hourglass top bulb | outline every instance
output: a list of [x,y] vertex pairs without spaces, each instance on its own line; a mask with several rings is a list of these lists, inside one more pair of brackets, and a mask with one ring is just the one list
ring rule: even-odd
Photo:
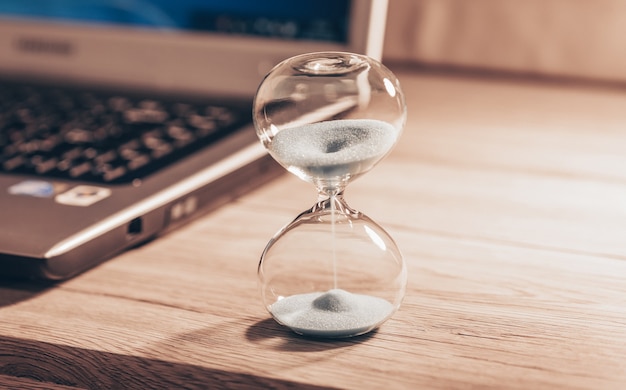
[[398,81],[391,71],[379,62],[366,56],[350,53],[329,52],[304,54],[285,60],[272,69],[261,84],[255,97],[253,114],[257,135],[274,159],[297,176],[316,185],[320,191],[335,192],[342,190],[349,181],[368,171],[390,151],[398,139],[406,119],[406,106]]

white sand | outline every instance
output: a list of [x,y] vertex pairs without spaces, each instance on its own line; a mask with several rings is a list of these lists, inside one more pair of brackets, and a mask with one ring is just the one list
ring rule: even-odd
[[278,322],[290,328],[297,333],[309,336],[335,338],[355,336],[373,330],[389,317],[394,311],[393,304],[383,299],[372,296],[357,294],[353,294],[341,289],[334,289],[324,293],[298,294],[284,298],[272,304],[270,309],[271,313]]
[[336,120],[316,123],[290,128],[283,129],[275,135],[268,149],[275,159],[290,169],[296,169],[304,172],[307,176],[319,178],[329,178],[348,175],[356,175],[367,171],[392,148],[399,134],[398,130],[389,123],[377,120],[361,119],[357,120]]

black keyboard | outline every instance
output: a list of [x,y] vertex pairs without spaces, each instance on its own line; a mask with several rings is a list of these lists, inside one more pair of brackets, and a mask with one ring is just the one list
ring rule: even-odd
[[33,175],[101,183],[125,183],[142,178],[222,138],[247,121],[250,113],[240,107],[203,103],[124,96],[123,95],[39,86],[29,86],[0,82],[0,172]]

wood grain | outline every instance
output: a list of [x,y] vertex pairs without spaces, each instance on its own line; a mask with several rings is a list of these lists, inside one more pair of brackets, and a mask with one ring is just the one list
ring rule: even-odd
[[626,123],[626,96],[614,91],[437,76],[399,72],[410,108],[408,125],[396,150],[374,170],[352,184],[346,193],[347,202],[376,220],[391,233],[404,253],[409,273],[407,293],[401,309],[376,332],[358,338],[331,341],[302,338],[273,322],[263,307],[257,290],[256,269],[260,254],[271,235],[317,199],[312,187],[287,175],[162,238],[128,252],[68,282],[46,288],[20,284],[0,284],[0,386],[32,388],[86,387],[91,388],[397,388],[623,389],[626,384],[626,248],[625,234],[626,200],[626,133],[618,123]]

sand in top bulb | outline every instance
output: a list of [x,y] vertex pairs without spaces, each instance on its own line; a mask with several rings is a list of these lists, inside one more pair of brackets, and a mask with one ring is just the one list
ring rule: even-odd
[[374,329],[389,317],[394,309],[393,305],[384,299],[368,295],[354,294],[341,289],[333,289],[323,293],[319,292],[315,293],[298,294],[283,298],[271,305],[270,312],[278,322],[290,328],[295,332],[299,334],[318,337],[337,338],[360,335]]
[[346,119],[321,122],[283,129],[275,135],[269,147],[270,152],[276,160],[283,164],[287,169],[304,178],[327,178],[342,177],[348,175],[356,175],[366,172],[390,150],[398,137],[398,130],[390,124],[379,120],[363,119]]

